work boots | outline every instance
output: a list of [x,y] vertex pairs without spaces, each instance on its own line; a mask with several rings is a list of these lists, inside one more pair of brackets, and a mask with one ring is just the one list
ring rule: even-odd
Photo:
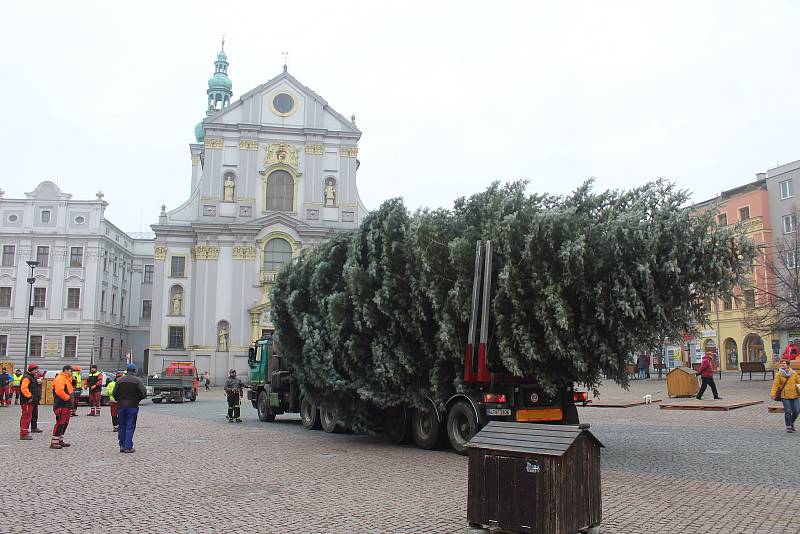
[[32,436],[28,435],[21,435],[19,439],[22,440],[32,440],[33,438]]

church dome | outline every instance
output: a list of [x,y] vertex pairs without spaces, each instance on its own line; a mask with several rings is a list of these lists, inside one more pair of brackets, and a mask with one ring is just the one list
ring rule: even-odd
[[230,90],[232,86],[231,80],[223,73],[215,73],[208,81],[208,85],[209,89],[221,89]]
[[204,140],[204,126],[202,121],[196,124],[194,131],[195,135],[195,136],[198,143],[202,143]]

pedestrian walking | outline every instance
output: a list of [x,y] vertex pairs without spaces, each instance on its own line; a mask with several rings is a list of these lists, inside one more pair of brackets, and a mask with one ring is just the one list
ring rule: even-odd
[[643,380],[646,376],[647,360],[645,354],[640,354],[637,361],[638,373],[638,378]]
[[204,385],[205,391],[209,391],[210,389],[210,379],[209,372],[205,371],[203,378],[204,378]]
[[702,383],[696,398],[701,401],[706,388],[710,386],[714,399],[720,399],[713,377],[714,372],[711,355],[707,352],[703,357],[699,371],[695,374],[700,375]]
[[12,376],[4,366],[0,372],[0,406],[5,407],[10,406],[11,400],[11,384],[13,380]]
[[14,403],[15,405],[19,404],[20,394],[20,387],[23,376],[22,370],[16,369],[12,376],[11,391],[14,398]]
[[20,382],[20,402],[21,408],[20,431],[20,440],[31,440],[30,432],[41,432],[38,428],[34,431],[31,427],[35,428],[35,425],[32,425],[33,409],[38,406],[41,396],[41,386],[38,380],[37,373],[38,366],[32,362],[28,367]]
[[244,386],[241,380],[237,377],[235,369],[231,369],[229,372],[229,376],[226,380],[224,386],[228,404],[227,418],[230,423],[241,423],[242,421],[240,417],[240,400],[243,394],[243,390]]
[[109,399],[109,404],[112,421],[112,432],[118,432],[118,403],[114,395],[114,391],[116,387],[116,381],[123,376],[123,373],[117,372],[111,381],[107,384],[106,389]]
[[51,440],[50,449],[60,449],[71,446],[62,440],[68,426],[72,410],[74,397],[73,378],[73,369],[71,365],[64,365],[61,372],[55,378],[53,382],[53,409],[56,419]]
[[38,426],[39,404],[41,400],[41,386],[44,374],[39,370],[37,364],[29,364],[28,369],[30,370],[32,366],[34,371],[29,371],[36,382],[37,386],[38,394],[34,396],[34,401],[32,404],[32,412],[30,426],[30,433],[41,433],[43,432]]
[[645,373],[646,375],[645,378],[650,379],[651,356],[649,352],[648,352],[646,356],[646,364]]
[[792,433],[796,432],[795,423],[800,413],[800,374],[791,368],[790,360],[786,359],[782,359],[780,363],[780,367],[778,372],[775,376],[771,390],[770,395],[775,401],[782,401],[784,408],[784,414],[786,429],[787,432]]
[[146,397],[147,393],[145,383],[136,375],[137,367],[132,363],[127,365],[126,374],[118,379],[114,388],[114,397],[118,404],[118,439],[121,453],[134,453],[133,438],[136,427],[139,409],[139,402]]
[[73,398],[73,402],[71,412],[71,416],[77,416],[77,410],[79,403],[80,397],[82,393],[83,387],[83,380],[81,374],[81,369],[80,365],[76,365],[73,367],[72,378],[72,382],[74,393]]
[[103,376],[98,370],[97,365],[90,365],[90,372],[86,379],[89,396],[89,401],[90,411],[89,416],[101,416],[101,404]]

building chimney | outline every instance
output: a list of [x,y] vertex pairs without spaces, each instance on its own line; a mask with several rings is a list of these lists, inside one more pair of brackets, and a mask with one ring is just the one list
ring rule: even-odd
[[757,173],[756,176],[757,180],[763,180],[767,178],[767,173],[765,172],[760,172],[762,173]]

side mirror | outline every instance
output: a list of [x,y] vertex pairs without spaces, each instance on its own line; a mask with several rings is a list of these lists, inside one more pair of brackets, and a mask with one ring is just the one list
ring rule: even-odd
[[253,347],[249,347],[248,350],[248,361],[249,365],[253,365],[255,362],[255,354],[256,356],[255,350]]

